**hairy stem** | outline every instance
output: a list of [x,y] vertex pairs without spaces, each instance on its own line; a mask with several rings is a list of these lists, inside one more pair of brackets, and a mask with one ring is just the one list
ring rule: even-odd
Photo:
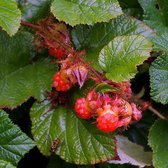
[[167,118],[161,114],[161,113],[151,106],[150,106],[147,108],[161,119],[166,120],[167,120]]

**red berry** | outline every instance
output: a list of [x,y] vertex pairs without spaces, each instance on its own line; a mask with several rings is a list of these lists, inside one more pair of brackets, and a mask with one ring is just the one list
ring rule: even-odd
[[106,105],[102,108],[104,109],[100,108],[97,110],[99,117],[98,115],[97,121],[97,125],[98,129],[99,129],[104,132],[110,132],[115,131],[118,127],[118,118],[119,120],[117,113],[112,110],[111,105]]
[[49,54],[58,58],[60,58],[66,55],[66,53],[63,49],[59,48],[49,48]]
[[87,107],[87,103],[85,98],[81,98],[77,99],[77,100],[75,104],[75,111],[78,116],[83,119],[87,119],[91,118],[91,110]]
[[53,80],[53,87],[58,91],[66,91],[70,89],[71,87],[71,83],[67,81],[64,80],[61,76],[60,72],[58,72],[54,75]]

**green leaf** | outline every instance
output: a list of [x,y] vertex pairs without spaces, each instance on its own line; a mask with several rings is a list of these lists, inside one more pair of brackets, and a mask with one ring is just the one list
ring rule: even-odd
[[152,163],[152,153],[150,152],[145,152],[142,146],[135,144],[128,140],[129,139],[125,137],[120,135],[117,135],[116,137],[116,141],[117,153],[120,159],[119,161],[114,160],[110,161],[109,162],[109,163],[122,164],[128,163],[132,165],[139,166],[139,167],[150,166]]
[[168,48],[167,50],[168,43],[167,39],[168,35],[168,23],[167,19],[168,15],[167,11],[168,9],[168,1],[166,0],[147,0],[149,1],[143,0],[138,0],[142,7],[144,11],[144,21],[150,26],[154,29],[156,30],[157,34],[158,35],[151,39],[154,44],[154,48],[157,50],[166,50],[167,52]]
[[100,131],[92,124],[87,121],[83,121],[78,118],[74,114],[72,110],[68,110],[63,107],[59,107],[50,111],[49,112],[50,106],[50,102],[46,101],[41,104],[36,103],[33,107],[30,114],[32,123],[32,133],[39,149],[44,155],[50,155],[50,149],[52,145],[54,140],[59,139],[60,142],[54,152],[67,162],[78,164],[93,164],[97,163],[111,159],[115,156],[115,151],[114,142],[112,134],[105,134]]
[[16,35],[12,38],[9,38],[6,34],[1,32],[0,35],[0,78],[0,107],[15,107],[26,101],[29,97],[33,96],[38,99],[42,98],[44,93],[48,90],[50,90],[52,86],[52,76],[55,71],[53,64],[46,60],[37,61],[37,63],[30,64],[30,62],[34,53],[32,46],[32,37],[29,33],[21,32]]
[[95,89],[96,92],[103,92],[101,93],[110,92],[114,92],[112,93],[116,92],[121,91],[115,88],[110,85],[109,85],[106,83],[101,83],[97,85]]
[[0,25],[2,28],[4,30],[11,36],[15,34],[18,30],[20,26],[21,14],[20,10],[17,8],[17,4],[16,4],[15,0],[3,0],[3,1],[1,0],[0,3]]
[[71,33],[73,42],[77,50],[85,49],[88,51],[89,50],[101,50],[101,48],[108,44],[112,39],[118,36],[127,35],[140,34],[145,37],[150,38],[155,34],[152,29],[151,29],[142,22],[134,18],[123,15],[113,19],[107,23],[98,23],[92,26],[82,25],[76,26],[72,29]]
[[32,148],[35,146],[34,142],[25,134],[15,125],[14,125],[8,117],[8,116],[4,111],[0,110],[0,160],[4,160],[5,161],[10,162],[14,165],[16,165],[18,162],[24,155],[26,153]]
[[138,0],[144,11],[144,21],[153,28],[157,30],[157,31],[161,33],[166,29],[167,29],[166,27],[168,24],[167,18],[168,16],[167,12],[168,8],[168,1],[166,0],[147,0],[149,1],[143,0]]
[[15,167],[10,163],[2,160],[1,160],[0,161],[0,168],[17,168]]
[[167,163],[168,157],[168,152],[167,148],[168,144],[168,122],[165,120],[159,120],[155,122],[155,123],[152,127],[149,133],[149,144],[153,150],[153,163],[155,168],[167,168],[168,166],[168,161]]
[[123,13],[122,12],[122,11],[117,0],[103,1],[105,0],[86,0],[82,1],[78,0],[54,0],[51,7],[51,11],[59,21],[64,21],[72,26],[79,24],[87,24],[91,25],[98,22],[106,22],[113,18],[115,18]]
[[163,104],[167,104],[168,102],[168,54],[159,57],[153,62],[151,67],[150,68],[150,79],[151,95],[153,99],[157,102],[159,102]]
[[113,40],[106,46],[102,49],[99,55],[99,63],[101,67],[106,74],[107,79],[109,79],[117,82],[130,80],[130,79],[134,77],[137,71],[137,65],[138,65],[142,64],[144,60],[145,60],[150,56],[150,52],[152,48],[151,42],[142,36],[138,35],[133,35],[129,36],[125,36],[117,37]]
[[27,1],[20,0],[16,0],[18,1],[18,5],[22,13],[22,19],[24,20],[31,21],[29,22],[35,21],[39,19],[43,18],[47,16],[50,10],[50,8],[51,0],[25,0]]

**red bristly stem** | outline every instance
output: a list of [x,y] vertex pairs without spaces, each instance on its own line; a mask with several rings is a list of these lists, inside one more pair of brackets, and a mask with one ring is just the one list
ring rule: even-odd
[[[102,76],[103,75],[98,73],[100,72],[98,72],[88,63],[84,60],[79,57],[79,53],[75,51],[72,47],[64,43],[63,45],[62,42],[52,36],[49,35],[49,33],[47,33],[47,37],[51,39],[53,39],[53,41],[56,41],[59,45],[70,53],[77,57],[80,61],[81,62],[87,66],[88,68],[92,73],[92,75],[96,77],[95,79],[94,77],[91,79],[95,80],[95,81],[100,83],[101,82],[107,82],[103,80]],[[45,39],[45,37],[46,31],[40,26],[27,22],[22,20],[21,23],[21,25],[31,28],[37,31],[39,31],[38,34]]]
[[41,30],[40,26],[36,25],[33,24],[25,21],[21,20],[21,25],[31,28],[35,30]]

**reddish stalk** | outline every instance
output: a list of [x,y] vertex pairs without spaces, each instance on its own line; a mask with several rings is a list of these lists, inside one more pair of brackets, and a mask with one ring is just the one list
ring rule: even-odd
[[41,30],[40,26],[32,24],[32,23],[21,20],[21,25],[24,26],[31,28],[35,30]]

